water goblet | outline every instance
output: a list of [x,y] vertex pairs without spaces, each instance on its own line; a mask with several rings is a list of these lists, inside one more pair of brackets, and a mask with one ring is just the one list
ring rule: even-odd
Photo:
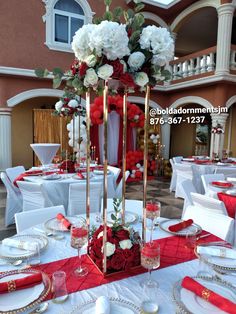
[[146,285],[143,289],[143,297],[141,305],[141,313],[144,314],[157,314],[158,312],[159,306],[157,301],[158,291],[158,287],[151,287]]
[[160,245],[157,243],[153,242],[149,242],[142,245],[141,250],[141,264],[144,268],[148,269],[148,279],[147,279],[142,282],[141,281],[141,286],[147,286],[151,288],[153,287],[157,287],[159,286],[158,282],[152,279],[151,276],[151,272],[153,269],[157,269],[160,265]]
[[68,294],[66,284],[66,273],[63,271],[57,271],[53,273],[52,278],[52,289],[53,297],[52,302],[57,303],[62,303],[66,301],[68,297]]
[[150,237],[150,241],[151,243],[153,238],[154,220],[158,217],[160,217],[161,203],[155,200],[152,201],[148,202],[147,201],[146,208],[146,218],[151,220],[151,225],[150,230],[151,228]]
[[78,250],[79,266],[75,271],[76,276],[82,277],[83,276],[87,275],[88,271],[89,270],[85,267],[81,265],[81,248],[85,246],[88,242],[88,229],[86,223],[83,221],[79,221],[77,222],[71,226],[71,247],[72,247]]

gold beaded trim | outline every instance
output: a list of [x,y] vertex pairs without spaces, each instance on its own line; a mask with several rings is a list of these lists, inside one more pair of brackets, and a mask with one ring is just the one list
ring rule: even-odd
[[14,280],[11,280],[7,282],[8,290],[9,293],[15,291],[16,289],[16,284]]
[[211,294],[210,289],[209,291],[206,287],[204,290],[203,288],[202,294],[202,298],[206,300],[207,301],[209,301],[209,298]]

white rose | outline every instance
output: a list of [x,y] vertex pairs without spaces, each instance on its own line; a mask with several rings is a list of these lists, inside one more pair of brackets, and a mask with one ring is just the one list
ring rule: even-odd
[[63,106],[63,102],[61,100],[59,101],[55,104],[55,109],[58,111],[60,111]]
[[120,247],[124,250],[125,249],[130,249],[132,247],[132,243],[131,240],[127,239],[129,240],[123,240],[119,242]]
[[146,85],[149,81],[149,79],[146,73],[144,72],[138,72],[135,76],[135,82],[137,85],[142,87]]
[[94,67],[97,61],[97,60],[96,56],[92,54],[93,55],[90,55],[84,60],[88,67]]
[[156,140],[155,138],[153,141],[154,144],[157,144],[158,142],[157,138]]
[[97,239],[99,239],[101,237],[103,237],[103,231],[102,231],[98,234]]
[[79,104],[75,99],[73,99],[69,101],[68,106],[72,108],[77,108]]
[[141,68],[145,60],[145,55],[141,52],[135,52],[133,53],[129,56],[128,63],[131,69],[132,70],[136,71]]
[[139,115],[135,115],[134,118],[135,121],[139,120]]
[[[108,257],[114,254],[116,248],[115,244],[109,243],[111,242],[106,242],[106,256]],[[103,251],[103,246],[102,248],[102,253]]]
[[150,137],[150,139],[153,139],[151,140],[155,139],[155,135],[153,133]]
[[144,167],[140,167],[139,171],[143,172],[144,171]]
[[84,85],[87,87],[96,85],[98,81],[98,77],[94,69],[88,69],[86,72],[86,74],[84,80]]
[[140,168],[141,166],[140,162],[139,164],[138,162],[136,165],[137,168]]
[[103,78],[101,79],[107,80],[113,73],[113,67],[110,65],[106,64],[98,68],[98,77]]

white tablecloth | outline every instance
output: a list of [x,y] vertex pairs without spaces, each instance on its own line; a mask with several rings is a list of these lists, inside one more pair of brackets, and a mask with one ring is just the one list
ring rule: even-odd
[[[63,205],[67,209],[68,205],[69,185],[75,183],[86,184],[86,180],[82,180],[74,179],[73,176],[77,174],[62,174],[61,179],[55,180],[45,180],[41,178],[43,177],[37,176],[28,176],[24,178],[27,181],[38,183],[43,183],[43,186],[47,193],[54,206],[59,205]],[[108,181],[108,197],[112,199],[115,195],[115,189],[113,179],[113,174],[111,173],[107,175]],[[103,181],[103,175],[93,175],[90,181],[93,182]]]

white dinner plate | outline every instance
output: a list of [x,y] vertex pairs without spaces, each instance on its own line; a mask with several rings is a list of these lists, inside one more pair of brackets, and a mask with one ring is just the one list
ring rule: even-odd
[[169,230],[169,227],[178,223],[182,222],[184,220],[178,219],[168,219],[160,222],[159,227],[163,230],[169,233],[179,236],[185,236],[188,234],[196,235],[201,233],[202,231],[201,227],[198,225],[194,223],[192,225],[177,232],[173,232]]
[[[73,175],[72,178],[78,180],[86,180],[87,174],[86,172],[81,174],[85,177],[84,178],[80,178],[77,174]],[[90,178],[94,177],[93,176],[92,172],[91,174],[90,172]]]
[[[4,246],[1,242],[0,245],[0,257],[6,259],[25,259],[35,254],[34,252],[5,245]],[[11,238],[21,241],[25,241],[30,242],[30,243],[35,242],[39,243],[40,247],[40,251],[42,251],[46,248],[48,244],[48,240],[45,236],[39,235],[17,235]]]
[[[71,230],[69,230],[56,218],[51,218],[44,223],[44,227],[49,230],[54,231],[64,232],[68,232]],[[72,224],[78,223],[76,222],[83,220],[85,221],[85,219],[81,217],[71,216],[67,217],[64,218],[68,219]]]
[[42,179],[47,180],[56,180],[61,179],[61,175],[57,174],[52,174],[50,175],[46,175],[42,176]]
[[[42,273],[43,282],[32,287],[23,289],[8,293],[1,294],[0,301],[0,313],[7,313],[9,314],[14,313],[18,313],[22,312],[27,309],[33,308],[43,300],[48,294],[51,288],[50,280],[46,274]],[[0,274],[0,283],[3,282],[24,278],[33,274],[40,272],[36,270],[19,270],[17,271],[13,271]]]
[[229,190],[225,192],[225,193],[229,195],[236,196],[236,189],[232,189],[234,190]]
[[193,162],[196,160],[193,158],[183,158],[182,160],[184,161]]
[[[125,211],[125,223],[128,224],[132,224],[137,222],[139,217],[138,215],[134,213],[129,211]],[[108,216],[107,220],[108,224],[113,224],[113,220],[111,219],[111,215],[116,213],[113,211],[108,211],[107,214],[107,218]]]
[[[129,301],[117,298],[109,298],[110,300],[111,309],[110,313],[113,314],[139,314],[141,309],[134,304]],[[69,314],[96,314],[96,300],[92,300],[87,302],[80,306],[78,306]]]
[[[190,314],[188,313],[197,314],[226,314],[226,312],[213,305],[202,298],[198,296],[194,293],[182,287],[181,284],[182,280],[181,280],[175,284],[173,292],[174,299],[181,311],[180,313]],[[199,277],[193,278],[207,288],[213,291],[230,300],[236,304],[236,290],[233,286],[226,282],[221,281],[215,278]]]
[[[104,175],[104,170],[95,170],[97,169],[93,170],[93,173],[96,175]],[[107,174],[110,174],[110,170],[107,170]]]

